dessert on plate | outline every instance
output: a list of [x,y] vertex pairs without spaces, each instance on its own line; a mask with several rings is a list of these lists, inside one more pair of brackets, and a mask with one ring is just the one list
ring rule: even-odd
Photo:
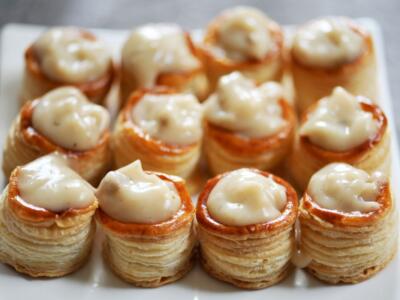
[[381,270],[389,263],[396,253],[398,240],[397,225],[397,214],[395,210],[389,181],[382,173],[376,172],[371,174],[347,164],[343,163],[334,163],[326,166],[313,175],[300,203],[299,216],[301,227],[301,239],[300,243],[302,251],[309,259],[309,263],[306,267],[309,272],[321,280],[332,284],[343,283],[356,283],[367,279]]
[[118,168],[140,159],[145,170],[157,171],[186,178],[190,176],[196,167],[200,157],[202,141],[202,108],[196,97],[192,94],[186,93],[180,93],[170,88],[164,87],[157,87],[150,90],[142,89],[133,93],[128,102],[119,114],[112,137],[112,145],[115,163]]
[[90,253],[95,232],[95,223],[93,216],[97,207],[97,201],[92,186],[68,167],[64,159],[55,155],[49,155],[40,158],[26,165],[16,168],[11,174],[8,186],[4,190],[0,199],[0,261],[13,267],[19,272],[34,277],[60,277],[75,271],[85,263]]
[[350,19],[342,17],[328,17],[311,21],[299,27],[294,35],[291,51],[291,66],[296,96],[296,104],[300,113],[319,99],[328,95],[334,87],[341,86],[356,95],[363,95],[373,100],[377,100],[377,75],[374,46],[371,35],[355,22]]
[[83,29],[71,27],[54,27],[41,34],[25,51],[25,63],[24,78],[21,95],[22,103],[36,99],[51,90],[61,86],[74,86],[83,92],[91,102],[102,103],[110,89],[115,76],[115,72],[111,56],[106,46],[95,35],[88,31]]
[[218,279],[246,289],[258,289],[267,287],[277,283],[287,275],[291,257],[294,251],[295,242],[294,237],[294,224],[297,217],[298,202],[295,190],[284,180],[271,174],[254,169],[243,168],[219,175],[209,180],[199,197],[196,211],[197,229],[200,243],[201,259],[202,265],[209,274]]
[[134,29],[123,46],[121,57],[121,78],[120,89],[121,107],[125,104],[131,93],[139,89],[146,88],[152,88],[155,86],[168,86],[180,92],[190,92],[196,95],[201,100],[205,98],[208,92],[208,82],[200,59],[189,34],[181,29],[177,24],[159,23],[157,24],[147,24]]
[[261,11],[255,8],[242,6],[238,6],[224,11],[212,21],[210,23],[205,30],[204,39],[199,49],[206,69],[210,84],[210,90],[212,91],[216,88],[219,78],[224,75],[235,71],[239,71],[259,84],[268,81],[278,81],[281,79],[284,67],[284,39],[283,32],[279,25],[269,18]]
[[237,72],[220,77],[215,93],[210,96],[204,104],[205,131],[204,136],[204,149],[210,171],[214,174],[217,174],[243,167],[252,167],[264,170],[270,170],[278,168],[289,153],[293,144],[296,122],[295,112],[285,99],[281,84],[274,82],[268,82],[257,86],[254,81]]
[[74,87],[60,87],[49,92],[39,98],[27,102],[21,109],[17,117],[10,128],[3,154],[3,172],[8,178],[14,168],[32,161],[41,156],[54,152],[58,152],[66,157],[70,166],[86,180],[95,185],[99,182],[110,167],[112,157],[109,145],[109,125],[110,119],[108,111],[102,106],[89,102],[87,98],[81,91]]
[[301,190],[305,189],[311,176],[322,167],[332,162],[344,162],[369,172],[378,170],[390,176],[390,135],[386,117],[383,111],[365,97],[353,95],[341,87],[336,87],[329,96],[323,98],[306,110],[303,115],[294,148],[288,162],[289,171],[295,182]]
[[195,246],[196,242],[193,226],[193,220],[195,211],[183,180],[178,177],[157,173],[143,171],[140,161],[136,161],[120,169],[108,173],[102,181],[97,190],[96,194],[99,200],[99,209],[97,213],[97,219],[104,232],[106,237],[103,247],[103,255],[113,272],[126,281],[141,287],[157,287],[177,280],[184,276],[193,266]]

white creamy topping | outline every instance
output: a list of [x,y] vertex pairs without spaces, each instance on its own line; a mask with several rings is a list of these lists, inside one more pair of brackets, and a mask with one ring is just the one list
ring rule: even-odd
[[197,142],[202,138],[202,115],[203,109],[196,97],[191,94],[145,94],[133,109],[132,114],[133,121],[148,134],[153,138],[157,139],[169,144],[186,145]]
[[18,183],[19,194],[24,201],[37,207],[49,210],[53,212],[60,212],[75,208],[75,209],[82,208],[89,206],[95,199],[93,188],[83,179],[76,173],[68,167],[66,161],[58,155],[47,155],[36,160],[22,167],[18,175]]
[[145,224],[159,223],[167,220],[174,216],[181,206],[181,200],[173,184],[162,180],[158,176],[144,172],[140,161],[136,161],[116,171],[109,172],[104,178],[100,184],[96,193],[100,207],[106,214],[115,219],[122,222]]
[[281,210],[285,207],[287,200],[286,191],[285,187],[277,183],[270,177],[266,177],[251,170],[247,169],[238,169],[223,177],[214,187],[209,195],[207,203],[207,208],[211,216],[216,220],[225,225],[232,226],[242,226],[254,224],[264,223],[275,219],[281,215]]
[[261,60],[261,59],[265,58],[269,51],[273,50],[275,45],[269,29],[270,23],[271,22],[260,10],[249,7],[235,7],[235,8],[227,10],[223,13],[223,20],[217,29],[217,41],[213,48],[216,54],[223,57],[227,57],[235,61],[243,61],[251,59]]
[[313,175],[308,186],[307,191],[314,201],[322,208],[344,212],[358,212],[367,213],[378,209],[380,205],[376,201],[382,183],[386,181],[383,175],[378,172],[371,175],[364,171],[343,163],[333,163],[323,168]]
[[378,123],[373,117],[372,113],[363,110],[360,103],[357,98],[349,93],[341,87],[336,87],[330,96],[322,99],[317,104],[316,109],[309,114],[307,119],[300,129],[300,135],[308,137],[312,143],[328,150],[337,151],[346,151],[361,144],[376,134],[378,130]]
[[44,95],[34,108],[32,116],[32,123],[34,128],[43,135],[58,145],[68,149],[80,151],[88,150],[96,146],[104,132],[108,128],[110,120],[108,111],[103,107],[90,102],[77,88],[71,87],[62,87],[53,90]]
[[75,83],[81,83],[96,80],[107,72],[111,62],[111,57],[107,49],[103,43],[97,40],[92,40],[82,35],[79,29],[73,28],[60,28],[51,29],[40,36],[38,40],[34,43],[33,48],[38,58],[40,66],[45,74],[51,78],[62,82]]
[[199,67],[200,63],[198,59],[192,54],[187,42],[185,35],[179,26],[172,24],[150,24],[138,28],[131,33],[122,50],[122,61],[123,67],[136,76],[135,77],[141,87],[150,87],[155,85],[158,75],[168,72],[182,72],[194,70]]
[[365,47],[365,43],[362,35],[358,33],[351,28],[347,19],[338,17],[339,18],[329,18],[317,20],[305,25],[298,30],[294,38],[293,47],[293,53],[298,61],[306,65],[316,67],[334,68],[340,65],[354,61],[363,51]]
[[283,98],[283,90],[280,84],[273,82],[269,82],[257,87],[254,82],[246,78],[240,72],[235,72],[220,78],[216,91],[205,103],[205,118],[212,123],[222,127],[239,133],[249,137],[260,137],[272,135],[280,130],[286,123],[285,119],[282,116],[282,109],[278,101]]

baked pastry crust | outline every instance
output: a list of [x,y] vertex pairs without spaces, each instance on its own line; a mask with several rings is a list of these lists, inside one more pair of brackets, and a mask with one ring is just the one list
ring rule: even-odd
[[200,244],[202,265],[209,274],[218,279],[227,282],[244,289],[261,289],[272,285],[283,279],[287,274],[295,244],[294,235],[294,224],[297,217],[298,205],[297,195],[294,189],[284,180],[269,173],[254,169],[254,171],[264,176],[271,176],[275,182],[286,188],[287,202],[280,216],[273,220],[265,223],[242,226],[228,226],[221,223],[212,218],[207,209],[208,196],[214,187],[227,173],[216,176],[208,181],[198,200],[196,212],[197,228]]
[[156,87],[152,89],[141,89],[132,94],[128,102],[120,113],[116,122],[111,142],[114,155],[114,159],[117,169],[138,159],[141,160],[144,169],[154,171],[175,175],[186,178],[191,174],[196,167],[200,157],[201,147],[201,141],[188,145],[171,145],[152,138],[147,134],[137,125],[132,121],[131,112],[133,108],[141,99],[146,93],[159,95],[164,94],[173,94],[177,91],[166,87]]
[[283,31],[277,23],[270,21],[268,28],[274,40],[276,47],[275,51],[269,51],[265,57],[261,60],[250,60],[242,62],[237,62],[225,57],[224,58],[218,57],[208,48],[215,43],[217,39],[217,30],[221,25],[226,17],[222,14],[213,20],[207,27],[202,45],[198,47],[198,50],[201,55],[202,60],[206,69],[210,87],[210,91],[212,91],[216,88],[219,78],[234,71],[239,71],[247,77],[253,79],[256,83],[260,84],[267,81],[281,81],[286,64],[284,49],[284,42]]
[[[378,131],[376,135],[370,138],[361,144],[346,151],[339,152],[327,150],[312,143],[308,137],[304,136],[297,136],[292,153],[288,161],[288,167],[290,175],[298,188],[303,191],[306,189],[309,180],[313,174],[327,164],[334,162],[344,162],[370,173],[374,171],[380,171],[387,175],[390,175],[390,167],[391,163],[390,152],[390,135],[387,123],[387,119],[383,111],[376,105],[365,100],[360,102],[362,109],[373,114],[373,118],[377,121],[378,127]],[[310,114],[314,111],[317,106],[315,102],[303,115],[301,123],[305,122]]]
[[97,221],[101,225],[106,236],[103,251],[103,256],[114,273],[124,280],[137,286],[144,287],[158,287],[182,278],[192,267],[194,262],[196,238],[193,226],[193,221],[195,210],[185,186],[184,180],[177,177],[160,173],[154,173],[163,180],[174,184],[182,203],[178,211],[171,219],[155,224],[138,224],[121,222],[110,217],[100,207],[96,214]]
[[48,210],[34,206],[24,201],[19,194],[17,182],[20,169],[18,166],[11,175],[8,187],[3,192],[0,202],[0,261],[11,266],[19,272],[34,277],[60,277],[79,269],[86,261],[91,251],[92,243],[95,233],[95,224],[93,216],[97,207],[97,200],[94,200],[88,207],[77,209],[69,209],[60,213],[55,213]]
[[204,149],[210,171],[215,175],[243,167],[250,167],[265,170],[272,170],[280,166],[285,158],[291,151],[295,134],[296,123],[296,116],[292,107],[284,99],[280,99],[279,104],[282,109],[282,115],[287,124],[276,133],[268,137],[254,138],[246,137],[213,124],[207,121],[205,122],[204,143]]
[[6,177],[9,177],[11,173],[16,167],[30,162],[41,156],[54,152],[58,152],[66,156],[69,165],[73,169],[93,185],[97,185],[106,172],[110,169],[112,156],[109,144],[110,134],[108,128],[103,134],[98,143],[94,148],[83,151],[76,151],[64,148],[55,144],[35,129],[32,124],[32,116],[34,107],[39,103],[40,98],[33,101],[28,102],[22,107],[18,116],[14,121],[11,127],[8,135],[3,153],[3,171]]
[[[209,92],[209,87],[207,77],[204,68],[201,64],[198,68],[185,72],[181,71],[177,72],[166,72],[159,74],[155,82],[155,86],[166,86],[174,89],[180,92],[185,92],[187,91],[192,93],[201,101],[207,97]],[[132,93],[143,88],[139,83],[140,81],[134,76],[136,75],[125,68],[122,60],[121,65],[120,95],[120,101],[121,107],[124,107],[130,98]],[[185,38],[190,51],[195,57],[199,58],[198,50],[195,47],[189,33],[185,32]]]
[[357,95],[363,95],[371,99],[377,99],[378,95],[377,76],[377,70],[374,45],[371,35],[350,20],[348,20],[349,26],[363,37],[366,47],[358,58],[351,62],[339,66],[333,69],[329,69],[318,67],[307,66],[298,61],[293,54],[293,49],[290,55],[290,67],[292,74],[295,91],[295,102],[300,115],[311,105],[320,99],[330,94],[334,87],[341,86],[351,93]]
[[370,212],[353,214],[321,208],[306,191],[299,206],[299,218],[301,226],[301,238],[300,243],[302,252],[306,253],[311,259],[311,263],[307,266],[307,270],[320,280],[333,284],[342,283],[357,283],[369,278],[384,268],[392,259],[396,253],[398,244],[397,223],[398,216],[395,210],[389,183],[385,183],[381,187],[377,201],[380,205],[380,209]]
[[[113,63],[111,63],[106,73],[102,76],[94,81],[84,82],[77,84],[66,82],[61,82],[50,78],[42,71],[37,57],[34,52],[33,44],[26,49],[24,57],[25,61],[24,78],[21,99],[21,104],[23,104],[39,97],[51,90],[61,86],[74,86],[83,92],[91,102],[101,104],[110,90],[114,79],[116,75],[116,72]],[[90,32],[83,30],[79,30],[82,36],[90,40],[96,40],[96,36]]]

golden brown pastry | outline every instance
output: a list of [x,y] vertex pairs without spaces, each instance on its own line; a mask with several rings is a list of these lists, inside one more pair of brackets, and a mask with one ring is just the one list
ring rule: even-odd
[[334,163],[325,167],[313,175],[301,201],[300,208],[301,239],[300,243],[302,252],[310,259],[306,269],[319,279],[332,284],[343,283],[356,283],[367,279],[381,270],[391,261],[397,250],[398,239],[397,226],[397,217],[391,192],[390,185],[385,176],[378,172],[371,174],[343,163]]
[[292,72],[296,96],[296,104],[300,113],[319,99],[328,95],[335,86],[342,86],[350,92],[357,95],[363,95],[373,100],[377,100],[377,76],[374,46],[371,35],[360,26],[351,20],[343,17],[329,17],[312,21],[298,28],[294,36],[291,52]]
[[177,177],[158,173],[144,172],[139,160],[131,164],[115,171],[108,173],[101,183],[96,193],[99,200],[100,208],[97,213],[97,219],[106,234],[103,251],[104,258],[115,273],[124,280],[138,286],[145,287],[157,287],[180,279],[192,268],[196,241],[193,228],[194,208],[183,180]]
[[101,103],[111,88],[115,73],[111,57],[106,48],[92,33],[85,30],[71,27],[55,27],[43,33],[25,52],[25,63],[24,80],[21,97],[22,103],[36,99],[51,90],[58,87],[68,85],[72,85],[79,89],[87,96],[90,101],[97,103]]
[[49,92],[36,100],[27,102],[21,109],[19,114],[11,126],[6,142],[3,154],[3,172],[8,177],[14,168],[27,163],[39,157],[55,151],[65,155],[69,162],[70,166],[84,178],[94,185],[98,183],[110,167],[112,157],[109,145],[109,112],[101,106],[90,102],[79,90],[73,87],[61,87]]
[[270,170],[279,167],[290,151],[292,146],[296,121],[295,113],[284,97],[281,85],[275,82],[267,82],[257,87],[253,81],[246,78],[237,71],[220,78],[216,92],[209,97],[205,104],[205,117],[204,148],[209,168],[213,174],[217,174],[243,167],[252,167],[264,170]]
[[342,88],[338,87],[333,90],[331,95],[322,99],[309,108],[303,115],[298,137],[289,160],[289,169],[294,181],[301,190],[305,189],[311,176],[322,167],[332,162],[344,162],[369,172],[378,170],[390,175],[390,136],[385,114],[377,105],[373,104],[366,98],[352,95]]
[[279,81],[282,76],[284,65],[284,60],[283,47],[284,39],[282,30],[279,25],[270,19],[262,12],[257,9],[249,7],[239,6],[224,11],[211,22],[206,29],[203,42],[199,49],[207,71],[207,75],[209,79],[211,92],[215,89],[220,77],[234,71],[239,71],[259,84],[271,80]]
[[119,115],[114,130],[112,141],[112,145],[116,166],[121,167],[139,159],[146,170],[157,171],[186,178],[194,171],[200,157],[202,134],[202,108],[194,95],[177,93],[173,90],[165,87],[157,87],[150,90],[143,89],[135,92]]
[[150,88],[161,85],[170,87],[180,92],[190,92],[194,94],[201,100],[207,96],[208,92],[208,82],[202,65],[189,34],[183,31],[178,25],[161,23],[159,24],[148,24],[137,28],[131,33],[122,50],[121,65],[121,82],[120,86],[121,102],[122,106],[126,103],[131,93],[142,88]]
[[49,155],[38,159],[22,167],[17,167],[11,175],[8,187],[4,191],[0,200],[0,261],[13,267],[19,272],[35,277],[59,277],[70,273],[81,267],[86,261],[90,253],[95,230],[94,213],[97,207],[97,201],[94,194],[93,188],[76,173],[68,167],[62,157]]
[[296,191],[286,182],[280,178],[268,173],[254,169],[240,169],[217,176],[208,181],[198,200],[196,214],[198,225],[198,233],[200,244],[202,265],[209,274],[221,280],[246,289],[258,289],[270,286],[281,280],[286,276],[292,255],[294,251],[294,225],[297,215],[298,204]]

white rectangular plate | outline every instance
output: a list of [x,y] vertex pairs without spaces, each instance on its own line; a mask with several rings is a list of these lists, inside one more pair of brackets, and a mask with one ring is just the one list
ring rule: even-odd
[[[29,299],[34,300],[87,299],[100,300],[114,297],[118,299],[173,299],[177,300],[190,299],[198,300],[207,299],[247,299],[251,300],[262,299],[319,299],[329,300],[334,299],[348,300],[361,299],[375,299],[400,300],[400,260],[398,256],[387,268],[366,282],[354,285],[340,285],[334,286],[322,284],[301,270],[296,270],[282,282],[267,289],[255,291],[244,291],[218,281],[208,276],[198,265],[183,279],[175,283],[156,289],[145,289],[137,288],[125,283],[111,273],[110,269],[103,263],[100,252],[101,244],[100,238],[97,238],[90,260],[82,269],[71,275],[57,279],[33,279],[19,274],[7,266],[0,265],[0,299]],[[43,29],[43,27],[14,24],[10,24],[3,28],[1,39],[0,92],[0,147],[2,148],[9,127],[18,110],[18,95],[22,77],[24,49],[34,40]],[[372,19],[359,19],[361,23],[371,31],[376,45],[379,69],[380,96],[379,103],[388,116],[392,137],[393,174],[392,179],[395,194],[397,199],[400,191],[398,184],[400,171],[398,146],[394,124],[393,113],[388,87],[382,37],[379,25]],[[116,58],[122,43],[127,35],[127,31],[107,30],[95,30],[94,33],[98,35],[110,45]],[[0,171],[0,183],[5,181]]]

